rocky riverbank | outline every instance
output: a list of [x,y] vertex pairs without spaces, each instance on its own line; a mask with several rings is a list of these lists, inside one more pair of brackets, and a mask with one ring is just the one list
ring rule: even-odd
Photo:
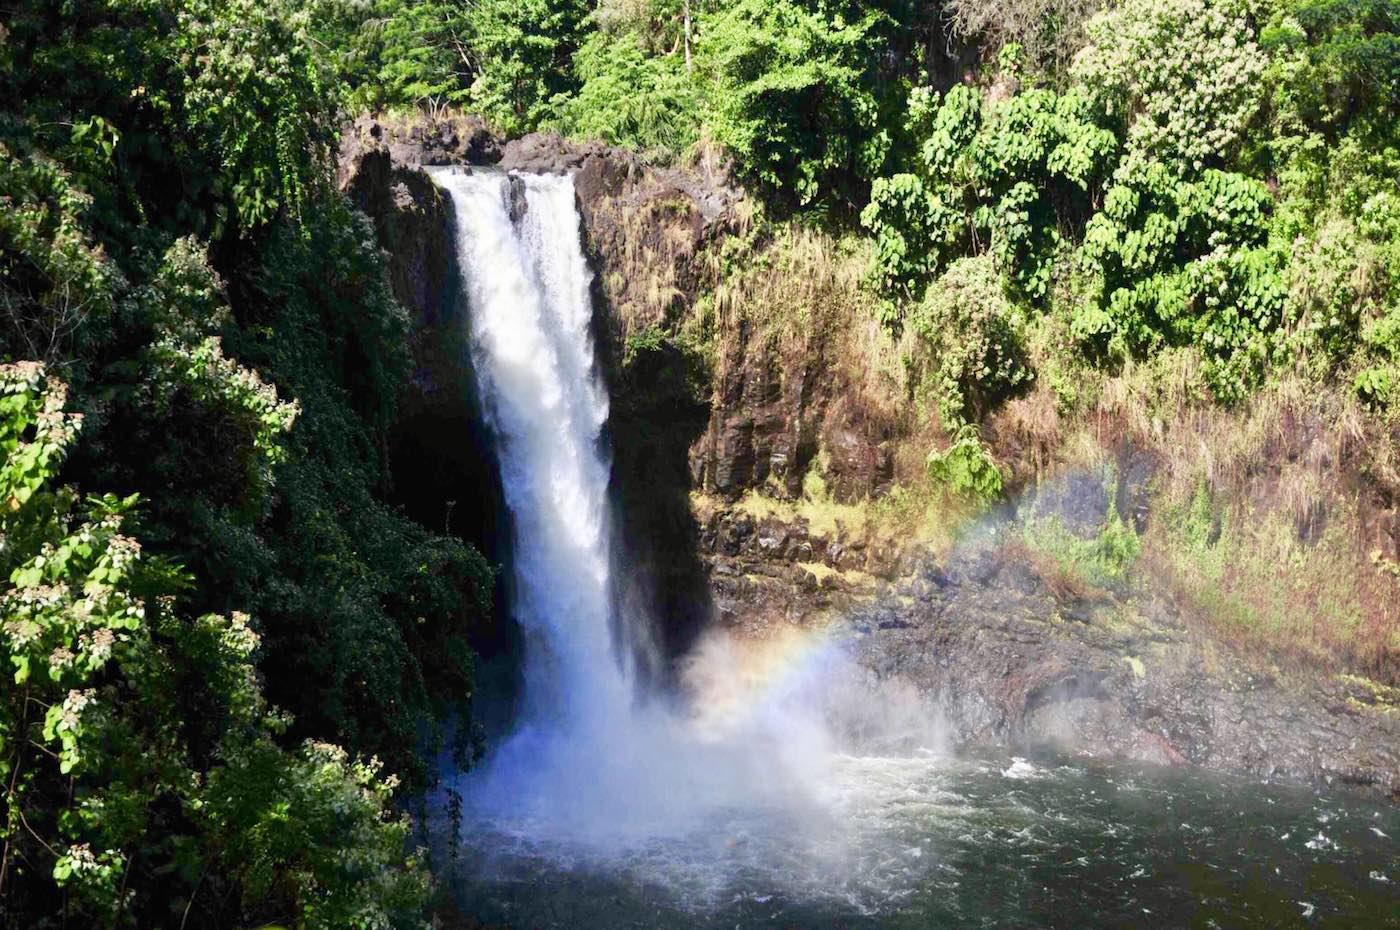
[[1354,786],[1400,797],[1400,691],[1360,676],[1276,663],[1232,649],[1186,621],[1185,608],[1144,578],[1131,577],[1107,590],[1066,577],[1026,548],[1026,519],[1046,520],[1049,506],[1080,506],[1081,512],[1058,511],[1052,515],[1087,539],[1102,531],[1109,502],[1100,485],[1088,480],[1074,497],[1044,493],[969,528],[962,541],[940,557],[922,548],[834,532],[812,532],[810,521],[757,516],[742,507],[701,509],[703,544],[718,623],[740,636],[767,638],[792,625],[808,628],[832,627],[850,642],[860,662],[881,679],[896,679],[914,687],[939,716],[943,731],[953,745],[1054,746],[1062,750],[1173,765],[1195,765],[1239,774]]

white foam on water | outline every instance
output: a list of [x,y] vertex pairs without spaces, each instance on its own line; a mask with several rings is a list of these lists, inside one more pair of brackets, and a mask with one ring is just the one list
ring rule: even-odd
[[1321,851],[1337,849],[1337,844],[1323,833],[1318,832],[1313,838],[1307,841],[1304,845],[1309,849]]

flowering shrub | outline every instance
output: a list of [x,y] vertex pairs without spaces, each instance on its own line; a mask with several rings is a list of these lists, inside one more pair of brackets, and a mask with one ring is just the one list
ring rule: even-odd
[[1005,296],[1002,280],[988,255],[956,260],[929,289],[923,301],[910,311],[909,326],[924,342],[933,369],[931,378],[945,427],[963,423],[1030,380],[1031,375],[1021,342],[1025,321],[1023,312]]
[[1185,171],[1221,164],[1237,143],[1261,103],[1267,58],[1258,45],[1251,0],[1129,0],[1094,17],[1086,27],[1091,42],[1076,57],[1071,73],[1099,107],[1126,124],[1125,158],[1135,170],[1143,161],[1156,160]]
[[[282,459],[280,436],[292,427],[298,412],[296,401],[286,402],[279,400],[276,389],[263,381],[256,371],[246,368],[224,355],[220,339],[214,336],[206,337],[191,345],[171,336],[164,336],[149,349],[149,356],[158,373],[154,400],[157,406],[168,403],[172,392],[181,389],[188,390],[197,402],[208,407],[226,410],[249,431],[255,456],[267,467]],[[270,481],[270,473],[265,466],[259,473],[263,481]]]
[[[379,778],[376,763],[357,763],[336,747],[313,745],[294,755],[280,748],[274,738],[287,723],[263,701],[251,661],[260,640],[246,615],[183,617],[175,609],[186,580],[174,565],[148,555],[130,530],[137,497],[87,496],[51,484],[83,421],[65,410],[66,387],[33,362],[0,366],[0,518],[0,659],[13,684],[0,690],[0,891],[15,914],[64,912],[80,925],[131,926],[140,915],[182,899],[197,913],[223,916],[230,907],[249,918],[268,906],[295,915],[297,925],[314,928],[418,926],[427,883],[415,859],[404,856],[409,824],[388,812],[394,780]],[[185,719],[181,709],[192,703],[204,709],[199,719]]]

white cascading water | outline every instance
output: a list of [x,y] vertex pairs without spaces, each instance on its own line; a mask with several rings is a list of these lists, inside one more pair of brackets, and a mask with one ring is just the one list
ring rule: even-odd
[[512,612],[527,634],[523,718],[514,734],[464,788],[477,809],[585,836],[618,824],[610,802],[617,797],[620,749],[636,730],[638,714],[628,661],[632,649],[614,644],[610,590],[611,528],[607,491],[611,462],[601,437],[608,410],[606,391],[594,361],[590,272],[582,252],[572,179],[558,176],[512,176],[492,171],[434,173],[454,204],[460,267],[469,308],[473,362],[487,418],[495,438],[504,492],[513,523]]
[[610,629],[608,487],[610,463],[600,437],[608,415],[607,393],[596,369],[591,331],[590,273],[580,247],[572,181],[564,176],[511,177],[499,172],[438,173],[455,206],[459,256],[470,313],[473,359],[488,421],[496,440],[504,492],[514,525],[514,612],[548,660],[528,665],[527,695],[537,715],[548,705],[560,715],[554,722],[562,728],[593,731],[616,725],[630,700],[626,670],[615,658]]
[[[808,859],[845,854],[826,793],[843,781],[828,775],[836,754],[828,728],[831,699],[854,681],[839,651],[820,641],[788,651],[783,674],[747,675],[738,645],[712,638],[693,658],[689,678],[698,697],[689,716],[638,694],[629,665],[637,643],[616,643],[610,580],[613,561],[608,495],[610,460],[602,437],[609,407],[591,341],[590,273],[582,250],[573,184],[569,177],[437,170],[433,176],[454,204],[460,268],[469,306],[473,363],[497,450],[506,501],[513,520],[513,612],[526,633],[524,711],[514,733],[460,783],[475,835],[518,840],[535,855],[583,848],[596,860],[660,841],[688,844],[690,864],[733,860],[735,825],[761,819],[777,844],[806,848]],[[867,693],[846,702],[869,713]],[[740,851],[758,856],[757,845]]]

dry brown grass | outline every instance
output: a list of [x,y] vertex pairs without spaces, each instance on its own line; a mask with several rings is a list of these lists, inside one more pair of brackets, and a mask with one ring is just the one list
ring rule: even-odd
[[[1133,450],[1157,463],[1141,568],[1172,592],[1200,635],[1260,658],[1301,668],[1353,670],[1387,682],[1400,679],[1400,578],[1370,562],[1374,531],[1367,519],[1381,486],[1400,494],[1397,441],[1343,389],[1321,390],[1313,378],[1278,377],[1238,409],[1224,410],[1209,398],[1198,351],[1188,348],[1166,350],[1147,362],[1130,362],[1114,375],[1073,367],[1055,331],[1032,332],[1030,350],[1040,377],[1028,392],[1003,404],[985,431],[1012,491],[1062,469],[1103,467]],[[711,346],[717,384],[760,343],[781,360],[819,360],[816,372],[782,371],[781,377],[815,377],[839,386],[833,407],[856,408],[859,419],[898,424],[893,448],[898,485],[886,499],[838,504],[812,497],[781,501],[760,494],[742,505],[807,519],[821,529],[915,540],[945,552],[976,508],[956,503],[929,482],[924,462],[943,434],[936,416],[916,391],[922,346],[893,340],[876,322],[874,298],[863,284],[868,257],[863,247],[799,225],[770,228],[763,239],[722,256],[717,248],[708,256],[714,280],[708,301],[687,321]],[[1093,600],[1104,593],[1045,554],[1027,550],[1024,554],[1060,599]],[[1207,489],[1219,537],[1205,542],[1188,540],[1183,521],[1201,487]]]
[[1036,385],[1027,395],[1010,399],[993,418],[991,432],[1001,453],[1008,462],[1019,466],[1025,474],[1014,473],[1007,476],[1010,484],[1026,483],[1048,472],[1061,452],[1065,440],[1063,424],[1054,392],[1043,385]]
[[[1129,365],[1117,376],[1102,378],[1092,401],[1071,414],[1049,415],[1052,392],[1040,387],[999,414],[998,439],[1027,473],[1096,466],[1126,447],[1148,452],[1159,465],[1153,487],[1153,516],[1144,540],[1143,570],[1169,588],[1192,622],[1204,632],[1264,661],[1289,663],[1291,667],[1358,671],[1385,681],[1400,680],[1400,578],[1377,568],[1370,557],[1374,544],[1366,515],[1378,497],[1377,487],[1400,488],[1395,469],[1396,444],[1345,389],[1328,390],[1300,377],[1283,377],[1267,385],[1239,409],[1226,410],[1210,402],[1201,388],[1196,354],[1190,350],[1173,350],[1150,363]],[[1204,492],[1219,537],[1208,541],[1191,537],[1202,528],[1189,526],[1192,508]]]
[[1031,546],[1021,538],[1012,538],[1000,546],[1003,557],[1010,561],[1029,565],[1058,603],[1067,604],[1102,601],[1109,597],[1108,592],[1087,580],[1081,572],[1074,570],[1044,550]]
[[1400,630],[1394,606],[1400,595],[1400,587],[1357,558],[1344,534],[1304,551],[1275,527],[1261,532],[1245,532],[1222,544],[1221,554],[1181,551],[1178,540],[1167,534],[1150,539],[1143,562],[1152,576],[1164,583],[1193,625],[1261,662],[1283,665],[1293,671],[1354,671],[1387,683],[1400,683]]
[[840,417],[879,433],[899,437],[909,433],[906,377],[898,345],[876,321],[875,300],[866,285],[869,245],[856,237],[837,238],[823,231],[793,223],[769,228],[761,241],[747,243],[737,254],[713,255],[715,283],[686,327],[709,352],[717,388],[724,385],[735,368],[765,354],[771,356],[779,385],[797,406],[827,400],[827,417]]

